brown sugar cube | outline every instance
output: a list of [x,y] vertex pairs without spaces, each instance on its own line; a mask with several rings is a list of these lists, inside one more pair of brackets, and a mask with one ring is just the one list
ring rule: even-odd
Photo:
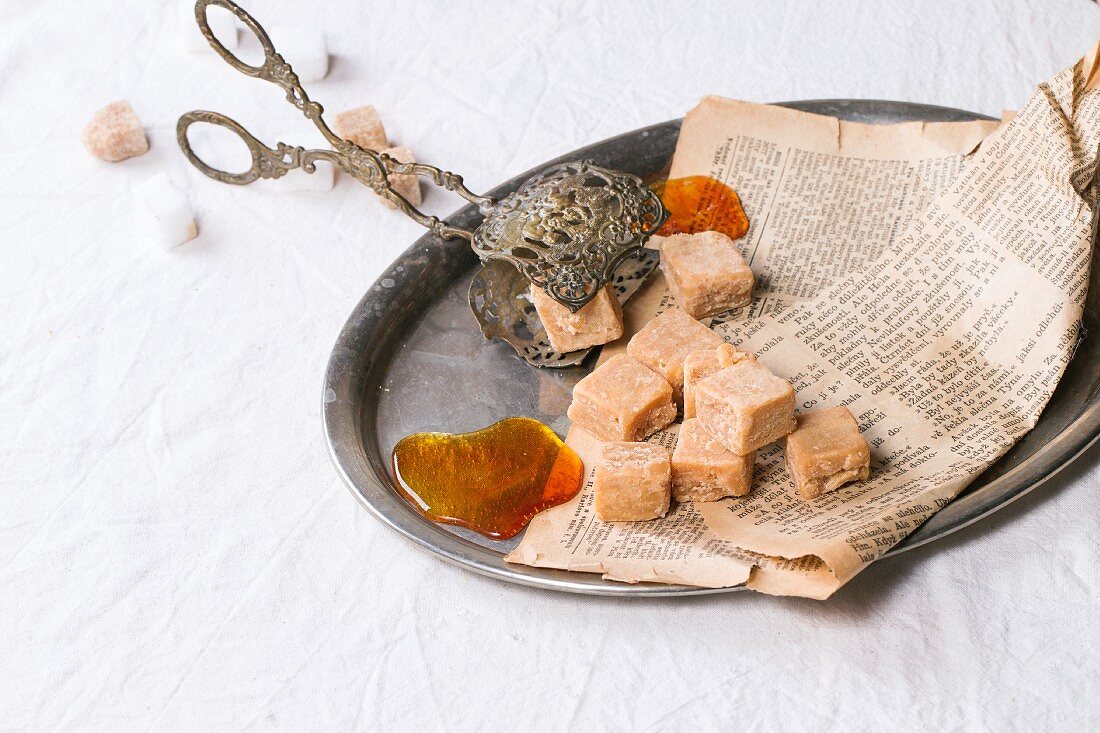
[[605,286],[595,297],[575,313],[549,296],[543,288],[531,285],[530,296],[552,347],[559,353],[567,353],[607,343],[621,337],[623,333],[623,321],[621,307],[610,285]]
[[116,162],[146,153],[149,147],[141,122],[128,102],[124,101],[116,101],[97,111],[82,133],[82,141],[89,152],[96,157],[109,162]]
[[662,376],[672,385],[676,402],[681,403],[684,378],[684,360],[689,353],[707,347],[713,348],[724,342],[720,336],[679,308],[671,308],[656,316],[630,339],[627,349],[629,355]]
[[727,450],[710,435],[695,418],[685,419],[679,432],[678,441],[672,456],[672,477],[673,497],[679,502],[709,502],[732,496],[743,496],[750,493],[755,459],[755,451],[743,456],[737,455]]
[[699,381],[719,371],[742,361],[756,358],[750,352],[741,351],[726,342],[715,348],[710,348],[694,351],[687,355],[684,364],[683,415],[685,419],[695,417],[695,389]]
[[677,304],[696,319],[706,317],[750,304],[755,278],[739,249],[729,237],[719,232],[708,231],[692,234],[677,234],[662,238],[660,245],[661,258],[660,265]]
[[635,442],[612,442],[603,445],[595,467],[593,487],[595,512],[601,521],[642,521],[663,517],[669,509],[671,489],[671,467],[668,450],[659,445]]
[[673,422],[676,416],[676,408],[672,400],[672,389],[668,382],[627,355],[618,353],[577,383],[573,391],[573,400],[567,413],[573,423],[601,441],[634,441],[641,440]]
[[[387,177],[394,190],[403,196],[414,206],[419,206],[422,202],[422,195],[418,176],[414,174],[392,174]],[[416,163],[415,158],[411,150],[406,147],[393,147],[380,150],[401,163]],[[396,209],[397,205],[383,196],[382,198],[383,203],[390,208]]]
[[869,476],[870,454],[869,445],[860,432],[855,418],[846,407],[833,407],[797,415],[797,428],[787,437],[786,446],[787,466],[796,487],[803,499],[812,499],[852,481],[866,480]]
[[379,152],[388,147],[388,139],[380,117],[373,106],[367,105],[343,111],[335,115],[333,127],[337,135],[352,142],[361,147]]
[[790,433],[795,428],[794,405],[795,399],[794,390],[788,382],[773,374],[764,366],[755,360],[747,360],[722,370],[698,383],[695,393],[695,406],[697,415],[703,427],[721,444],[735,454],[746,455]]

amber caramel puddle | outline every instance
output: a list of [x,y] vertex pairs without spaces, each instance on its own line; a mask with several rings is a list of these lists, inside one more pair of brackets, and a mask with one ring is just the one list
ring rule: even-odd
[[653,185],[652,189],[656,192],[670,215],[659,231],[659,235],[713,231],[722,232],[734,240],[742,236],[749,230],[749,220],[735,191],[718,180],[704,176],[692,176],[682,178],[670,179]]
[[409,502],[429,520],[463,526],[492,539],[508,539],[518,534],[537,513],[572,499],[580,491],[584,476],[583,461],[550,428],[531,418],[516,417],[503,420],[481,430],[460,434],[424,432],[408,435],[396,444],[392,456],[392,468],[400,491]]

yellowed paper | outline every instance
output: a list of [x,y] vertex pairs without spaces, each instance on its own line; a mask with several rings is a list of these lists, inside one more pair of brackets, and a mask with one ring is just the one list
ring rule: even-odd
[[1083,64],[1082,71],[1084,78],[1084,91],[1088,92],[1100,85],[1100,42],[1082,59]]
[[945,123],[910,122],[891,125],[860,124],[779,107],[708,97],[687,114],[669,177],[703,174],[721,180],[740,194],[751,223],[748,234],[738,242],[758,279],[753,314],[770,311],[793,300],[811,298],[846,275],[858,272],[894,248],[911,221],[961,170],[964,158],[999,124],[994,120]]
[[[731,183],[745,199],[754,226],[741,242],[763,282],[753,307],[714,328],[795,385],[800,411],[841,404],[851,408],[872,448],[872,478],[808,502],[798,497],[786,472],[780,444],[760,452],[752,494],[745,498],[678,506],[664,520],[605,525],[594,518],[588,488],[577,500],[537,516],[508,561],[593,572],[628,582],[659,581],[714,587],[742,582],[759,592],[825,598],[934,514],[1035,424],[1073,352],[1086,290],[1090,260],[1090,212],[1082,193],[1091,182],[1100,125],[1100,94],[1085,94],[1084,60],[1043,85],[1019,114],[982,141],[990,127],[970,124],[866,126],[765,106],[707,98],[685,119],[672,175],[709,174]],[[659,276],[631,301],[626,314],[629,334],[673,301]],[[590,464],[595,442],[575,429],[568,437]],[[651,440],[674,446],[675,429],[659,433]]]

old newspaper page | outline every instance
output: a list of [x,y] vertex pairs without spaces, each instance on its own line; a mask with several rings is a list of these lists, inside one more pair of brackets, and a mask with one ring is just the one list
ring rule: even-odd
[[927,208],[934,193],[944,190],[960,171],[966,157],[998,124],[995,120],[935,123],[909,122],[890,125],[862,124],[770,106],[709,97],[687,115],[669,178],[703,174],[724,182],[740,194],[752,226],[740,245],[756,276],[755,302],[750,317],[797,299],[812,297],[844,276],[861,271],[884,254],[894,250],[913,217]]
[[[1100,94],[1085,92],[1094,64],[1083,60],[1039,87],[1027,105],[992,134],[987,123],[863,125],[767,106],[708,97],[686,117],[672,168],[672,176],[703,174],[725,181],[741,194],[753,226],[739,242],[760,280],[753,306],[714,326],[727,340],[755,352],[764,364],[794,384],[800,411],[835,405],[849,406],[872,448],[871,479],[806,502],[794,492],[779,444],[758,453],[753,492],[745,498],[677,506],[661,521],[604,524],[593,516],[590,482],[576,500],[538,515],[508,561],[589,572],[628,582],[661,582],[720,587],[742,583],[766,593],[825,598],[935,513],[1035,424],[1073,352],[1086,291],[1090,259],[1092,174],[1100,131]],[[674,304],[658,276],[627,307],[627,333],[633,333],[657,312]],[[567,439],[591,467],[599,443],[577,429]],[[673,447],[676,425],[650,439]],[[624,347],[623,342],[607,347],[602,358]]]

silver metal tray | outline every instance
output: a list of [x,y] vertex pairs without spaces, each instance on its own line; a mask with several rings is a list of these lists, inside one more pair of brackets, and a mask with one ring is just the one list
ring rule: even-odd
[[[508,345],[484,340],[467,303],[467,288],[478,263],[467,242],[425,235],[412,244],[367,291],[340,333],[327,367],[323,400],[324,427],[335,466],[357,500],[380,521],[420,547],[470,570],[511,582],[568,592],[632,596],[683,595],[735,591],[651,584],[630,585],[604,580],[597,575],[505,564],[502,557],[520,541],[495,542],[460,528],[431,523],[412,510],[393,490],[388,458],[395,443],[408,433],[430,430],[462,432],[484,427],[507,416],[524,415],[544,421],[563,435],[568,425],[564,416],[572,385],[591,369],[592,362],[561,370],[536,369],[526,364]],[[1094,335],[1100,323],[1100,295],[1094,267],[1084,318],[1086,335],[1037,427],[961,494],[889,553],[893,555],[935,540],[981,519],[1040,485],[1091,445],[1100,433],[1100,356]],[[667,168],[681,127],[679,119],[635,131],[570,153],[502,184],[490,194],[500,197],[543,167],[580,158],[647,177]],[[886,123],[910,120],[942,121],[976,119],[982,115],[942,107],[872,100],[821,100],[785,103],[789,107],[861,122]],[[472,205],[457,211],[448,221],[466,228],[474,228],[479,215]]]

